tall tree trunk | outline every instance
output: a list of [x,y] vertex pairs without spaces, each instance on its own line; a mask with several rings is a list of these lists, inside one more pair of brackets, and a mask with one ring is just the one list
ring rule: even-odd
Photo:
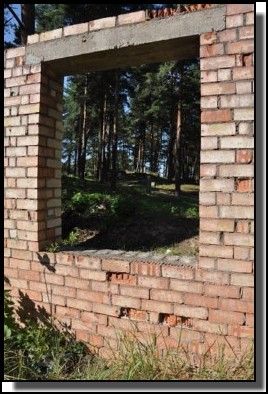
[[105,156],[105,152],[106,139],[107,119],[107,96],[105,91],[103,101],[102,117],[101,115],[102,121],[99,136],[99,162],[98,166],[99,170],[99,175],[98,177],[100,182],[104,182],[105,178],[106,154]]
[[117,167],[117,156],[118,134],[118,121],[119,107],[118,109],[119,103],[119,92],[120,78],[119,71],[116,71],[115,80],[115,97],[114,102],[113,123],[113,128],[112,149],[112,165],[111,182],[111,186],[112,190],[116,190]]
[[181,181],[180,176],[180,148],[181,128],[181,100],[179,100],[178,107],[177,115],[176,134],[174,146],[174,153],[173,151],[174,158],[174,162],[175,182],[175,196],[178,197],[180,193],[180,185]]
[[84,92],[83,110],[82,108],[83,116],[83,118],[80,136],[79,150],[78,165],[78,175],[80,179],[84,179],[85,173],[86,153],[86,149],[87,135],[86,131],[87,115],[87,103],[88,83],[88,76],[87,76],[85,81]]
[[35,4],[21,4],[21,19],[22,23],[21,34],[21,43],[24,45],[28,44],[27,43],[27,36],[35,33]]
[[180,191],[181,183],[181,168],[180,163],[183,159],[180,155],[181,148],[182,120],[182,108],[183,90],[182,92],[183,86],[183,72],[184,72],[182,63],[180,63],[179,66],[180,83],[179,84],[179,94],[177,110],[176,132],[175,136],[174,151],[173,150],[174,162],[175,184],[175,196],[179,196],[181,189]]

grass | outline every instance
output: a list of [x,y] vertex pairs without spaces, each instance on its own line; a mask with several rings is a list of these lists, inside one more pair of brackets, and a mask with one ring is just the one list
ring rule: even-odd
[[199,362],[195,365],[190,362],[190,357],[186,349],[181,346],[178,339],[178,348],[172,350],[164,349],[164,355],[160,356],[157,344],[162,335],[145,335],[138,338],[134,331],[128,334],[117,332],[117,339],[118,347],[115,351],[114,346],[109,348],[109,340],[106,344],[109,359],[103,359],[88,353],[81,354],[70,366],[66,360],[66,353],[68,349],[54,342],[54,349],[47,362],[49,366],[45,372],[31,365],[26,355],[20,350],[4,348],[4,379],[13,381],[20,380],[97,380],[101,381],[110,380],[148,380],[152,381],[165,380],[213,380],[226,380],[230,381],[241,380],[254,380],[254,353],[251,345],[243,354],[235,355],[231,358],[226,356],[223,348],[219,347],[218,358],[213,357],[207,354],[200,358]]
[[[77,228],[82,230],[87,229],[95,234],[90,241],[84,245],[89,249],[115,249],[126,250],[157,251],[170,249],[172,254],[196,255],[198,248],[198,220],[199,216],[198,185],[182,185],[182,192],[178,198],[174,196],[174,184],[168,184],[165,179],[157,178],[151,193],[146,194],[146,180],[141,177],[135,177],[132,173],[123,180],[118,181],[117,192],[112,192],[108,184],[102,184],[92,179],[81,180],[75,177],[62,176],[63,225],[64,242],[59,245],[51,245],[50,250],[58,250],[61,245],[74,245],[79,243],[79,239],[75,239],[76,234],[71,232]],[[193,244],[185,242],[195,236]]]

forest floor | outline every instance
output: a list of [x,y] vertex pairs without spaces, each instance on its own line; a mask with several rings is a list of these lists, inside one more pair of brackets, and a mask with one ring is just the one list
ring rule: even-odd
[[123,179],[117,181],[117,192],[111,192],[110,184],[102,184],[90,178],[83,180],[69,176],[63,176],[62,185],[63,206],[62,221],[63,236],[64,240],[60,248],[85,249],[116,249],[128,251],[153,251],[157,253],[180,255],[197,255],[198,251],[199,216],[198,209],[198,195],[199,187],[195,185],[182,185],[180,197],[174,197],[174,185],[170,184],[163,178],[152,178],[154,183],[150,194],[146,193],[146,177],[131,175],[125,175]]

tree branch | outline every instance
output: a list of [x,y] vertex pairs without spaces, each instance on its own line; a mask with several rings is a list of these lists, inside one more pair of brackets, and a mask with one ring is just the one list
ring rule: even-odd
[[16,20],[21,28],[24,29],[24,27],[21,21],[18,17],[15,12],[9,4],[4,4],[4,7],[6,7]]

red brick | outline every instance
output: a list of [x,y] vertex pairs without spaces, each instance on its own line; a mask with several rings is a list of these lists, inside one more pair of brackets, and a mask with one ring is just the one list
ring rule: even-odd
[[139,278],[138,276],[138,286],[146,287],[151,288],[163,289],[167,289],[168,288],[169,280],[168,278],[147,277],[140,276]]
[[227,46],[227,51],[229,54],[233,54],[250,53],[254,52],[254,40],[242,40],[232,43],[228,43]]
[[[229,275],[228,273],[220,272],[215,271],[215,272],[201,269],[197,269],[196,271],[195,278],[196,281],[208,282],[225,285],[225,284],[229,284]],[[217,246],[213,246],[211,247],[217,249],[221,247]],[[207,249],[210,246],[206,246]]]
[[137,278],[136,276],[127,274],[125,273],[112,273],[111,277],[110,279],[111,283],[118,284],[127,284],[131,286],[136,286]]
[[32,291],[27,289],[26,291],[25,289],[25,294],[27,294],[27,296],[31,299],[29,300],[37,301],[41,302],[42,300],[42,294],[40,292],[36,291]]
[[110,316],[113,316],[118,317],[119,315],[119,307],[117,306],[112,306],[108,305],[100,304],[94,302],[93,305],[93,312],[94,312]]
[[218,262],[218,269],[224,271],[235,272],[248,273],[252,273],[252,262],[240,260],[219,259]]
[[240,39],[247,39],[254,38],[254,26],[245,26],[240,28],[239,29],[239,35]]
[[73,318],[77,318],[78,319],[80,315],[80,311],[78,309],[66,307],[60,306],[56,306],[56,315],[60,317],[65,317],[65,316]]
[[232,207],[226,206],[221,206],[220,209],[220,216],[221,218],[238,219],[253,219],[254,217],[254,208],[249,206],[242,206],[244,207],[238,206],[230,206]]
[[106,17],[108,18],[104,18],[95,20],[89,22],[89,31],[96,30],[107,28],[110,28],[115,27],[116,23],[116,17]]
[[[231,68],[235,66],[235,56],[221,56],[217,57],[213,57],[205,59],[200,59],[200,69],[201,71],[208,70],[212,70],[224,68]],[[201,92],[204,85],[202,83],[201,88]],[[212,92],[211,95],[213,94]]]
[[201,140],[201,149],[204,150],[214,150],[218,148],[218,138],[216,137],[202,137]]
[[224,54],[224,48],[223,44],[209,44],[211,45],[201,46],[200,49],[200,57],[210,57]]
[[174,291],[159,290],[153,289],[152,288],[150,295],[150,299],[159,301],[164,300],[168,302],[181,303],[183,303],[183,298],[182,293]]
[[201,96],[208,96],[226,94],[234,94],[235,92],[235,85],[234,83],[226,82],[219,82],[217,83],[202,84],[201,87]]
[[252,301],[254,301],[254,288],[243,288],[242,291],[242,296],[243,300]]
[[234,312],[230,312],[218,310],[211,309],[209,312],[209,321],[217,323],[225,324],[244,324],[244,314],[242,313]]
[[128,307],[138,309],[140,309],[140,302],[141,302],[139,298],[127,297],[128,296],[113,295],[112,298],[112,302],[115,306],[116,305],[123,307]]
[[12,48],[8,49],[6,52],[6,59],[14,58],[20,56],[24,56],[25,54],[25,46],[20,46],[22,47]]
[[239,287],[231,286],[213,285],[211,284],[205,284],[205,294],[212,297],[217,296],[215,297],[232,298],[239,298],[240,296],[240,289]]
[[200,206],[199,209],[199,217],[202,218],[217,218],[218,216],[218,207],[216,206],[210,206],[208,207],[204,206]]
[[148,313],[144,312],[145,311],[132,309],[130,311],[130,316],[129,314],[130,319],[134,320],[147,321],[148,319]]
[[250,107],[254,106],[254,95],[252,94],[246,94],[242,95],[234,95],[222,96],[220,100],[221,109],[222,108],[235,108],[239,107],[241,108],[246,107]]
[[[75,308],[81,311],[92,311],[92,302],[90,302],[86,300],[79,300],[75,298],[67,298],[67,307]],[[105,308],[105,305],[104,306]]]
[[240,14],[246,13],[254,11],[254,4],[227,4],[227,15]]
[[[199,258],[199,262],[198,266],[201,268],[210,269],[214,269],[216,268],[215,263],[215,258],[211,258],[205,257],[200,256]],[[202,233],[201,231],[200,238]],[[200,242],[201,244],[201,241]]]
[[177,347],[181,341],[181,343],[188,343],[192,341],[202,341],[202,335],[200,332],[194,331],[191,329],[184,328],[184,326],[181,330],[181,327],[171,327],[170,330],[170,337],[176,339],[177,343]]
[[231,110],[227,109],[223,110],[207,111],[205,111],[201,112],[201,122],[206,123],[226,122],[228,122],[232,120],[232,114]]
[[146,276],[160,276],[161,274],[161,270],[160,265],[152,263],[132,262],[131,263],[131,274]]
[[65,286],[76,287],[74,288],[81,289],[88,289],[89,287],[89,280],[80,279],[76,278],[72,278],[66,277],[65,280]]
[[217,169],[216,165],[209,165],[201,164],[200,167],[200,175],[202,178],[205,177],[215,177],[216,175]]
[[149,334],[147,338],[150,340],[152,339],[152,335],[166,337],[169,335],[169,327],[163,325],[159,325],[151,324],[147,322],[141,321],[143,322],[138,322],[137,325],[138,331],[140,331],[142,335],[141,336],[142,341],[145,339],[147,334]]
[[217,34],[214,30],[214,32],[210,32],[201,34],[200,37],[200,45],[204,45],[211,44],[215,43],[217,40]]
[[152,300],[141,300],[141,309],[147,311],[153,311],[162,313],[166,313],[173,314],[173,306],[172,304],[167,302],[163,302]]
[[[201,97],[201,108],[208,109],[217,108],[218,103],[218,99],[217,96],[209,96],[205,97]],[[214,147],[213,149],[215,149]]]
[[87,342],[92,346],[95,347],[101,347],[103,344],[103,338],[101,336],[95,335],[89,335],[89,338]]
[[228,335],[235,336],[242,338],[253,338],[254,336],[254,328],[244,326],[234,325],[235,326],[229,325],[228,330]]
[[236,131],[235,123],[227,123],[221,124],[223,123],[220,123],[216,124],[211,124],[201,125],[201,135],[204,136],[212,136],[235,135]]
[[236,41],[237,37],[237,30],[235,29],[229,29],[218,33],[220,43],[221,42],[226,42]]
[[88,339],[89,335],[88,330],[80,330],[76,329],[75,332],[75,337],[77,341],[81,341],[88,342]]
[[12,258],[10,258],[9,263],[10,261],[10,266],[11,268],[15,268],[25,270],[30,270],[30,262],[25,260],[18,259]]
[[188,267],[184,267],[182,266],[178,267],[166,265],[163,265],[162,268],[162,276],[165,277],[170,278],[181,279],[192,280],[194,277],[194,271],[192,268]]
[[74,278],[77,277],[78,277],[78,269],[75,267],[70,267],[66,265],[62,265],[56,264],[56,273],[60,275],[66,276],[70,276]]
[[[254,177],[254,168],[253,164],[251,165],[243,164],[237,165],[231,164],[233,165],[221,165],[219,168],[219,176],[222,177]],[[223,143],[227,145],[225,146],[230,146],[229,143],[225,142]]]
[[248,274],[232,273],[231,276],[231,284],[234,285],[250,287],[253,287],[254,285],[254,278],[253,274]]
[[185,294],[185,296],[184,303],[188,305],[192,305],[204,307],[209,308],[218,308],[218,298],[215,297],[215,298],[205,296],[201,296],[196,294]]
[[101,259],[99,258],[89,256],[77,255],[79,256],[75,256],[75,265],[78,267],[97,270],[101,269]]
[[233,232],[234,230],[234,220],[220,219],[213,219],[215,220],[208,219],[204,219],[204,218],[200,220],[200,228],[201,230],[217,232],[218,231]]
[[234,257],[235,259],[244,260],[248,260],[249,258],[249,248],[241,247],[234,247]]
[[245,246],[254,246],[254,236],[249,234],[246,234],[238,233],[236,234],[224,234],[224,244],[226,245]]
[[88,23],[80,23],[82,24],[77,24],[64,27],[63,32],[64,32],[64,36],[68,36],[78,34],[84,33],[88,32],[89,28],[89,27]]
[[253,152],[252,150],[244,149],[242,150],[237,150],[236,155],[236,162],[241,163],[246,163],[248,164],[252,162],[253,156]]
[[[200,231],[199,240],[200,244],[209,244],[213,245],[213,244],[217,245],[220,244],[220,233],[210,232],[206,232],[202,231],[201,233]],[[200,264],[199,265],[200,267]]]
[[28,285],[27,280],[18,279],[14,278],[10,279],[10,280],[12,288],[23,289],[23,290],[28,289]]
[[220,301],[220,309],[227,310],[235,311],[239,312],[248,313],[254,313],[254,303],[252,302],[248,302],[240,300],[227,299],[223,299],[221,300]]
[[229,29],[240,26],[243,26],[243,15],[239,14],[237,15],[227,16],[226,19],[226,27]]
[[232,69],[219,69],[218,72],[218,80],[221,81],[230,81],[232,78]]
[[201,76],[201,83],[216,82],[217,82],[217,71],[201,71],[200,78]]
[[201,179],[200,182],[200,191],[203,192],[221,191],[222,192],[232,192],[234,189],[234,180],[232,179]]
[[249,25],[254,24],[254,19],[255,17],[254,12],[249,12],[251,13],[247,13],[246,16],[246,25]]
[[[249,66],[247,67],[238,67],[233,69],[233,80],[242,80],[253,79],[254,77],[254,68]],[[255,104],[253,103],[251,104],[249,103],[248,107],[252,106]]]
[[27,44],[30,44],[28,45],[33,44],[39,42],[39,34],[32,34],[34,35],[29,35],[27,38]]
[[60,286],[54,285],[53,288],[53,294],[58,295],[60,295],[70,297],[76,297],[76,289],[71,287]]
[[246,325],[250,327],[254,327],[254,314],[251,314],[247,313],[246,316]]
[[24,270],[19,270],[19,277],[20,279],[24,279],[32,281],[39,281],[39,273],[37,272],[30,271],[23,269]]
[[119,272],[124,272],[129,273],[130,271],[130,262],[121,260],[103,259],[102,262],[102,269],[106,271]]
[[223,335],[227,335],[228,330],[227,329],[227,325],[225,324],[216,324],[209,321],[199,320],[193,320],[193,328],[197,330],[198,331],[211,333]]
[[252,190],[252,181],[250,180],[239,180],[237,184],[237,191],[240,192],[251,192]]
[[203,293],[203,285],[202,283],[187,281],[172,279],[170,281],[170,289],[182,292],[199,293]]
[[[237,221],[236,230],[236,232],[241,233],[249,233],[249,222],[246,220],[239,220],[241,221]],[[236,194],[239,196],[241,196],[241,194]]]
[[[216,194],[214,192],[202,193],[200,191],[199,196],[199,204],[202,205],[207,205],[205,206],[211,205],[215,205],[216,203]],[[208,167],[210,167],[209,165]],[[205,176],[204,174],[203,176]],[[208,174],[207,176],[209,176]]]
[[118,25],[122,25],[134,23],[145,22],[146,18],[145,15],[145,11],[136,11],[138,12],[134,12],[125,14],[118,15],[117,19]]
[[85,269],[80,269],[80,277],[84,279],[87,279],[99,281],[106,281],[106,273],[101,271],[93,271]]
[[174,313],[179,316],[182,317],[188,317],[202,319],[206,320],[208,317],[208,310],[207,308],[199,307],[194,307],[186,305],[177,305],[177,303],[174,307]]
[[32,252],[25,250],[17,250],[12,248],[12,249],[11,253],[12,257],[23,260],[31,260],[32,258]]
[[8,278],[18,278],[18,270],[16,269],[11,268],[7,267],[5,267],[4,271],[4,275]]
[[77,298],[79,299],[83,299],[89,301],[107,304],[109,303],[109,298],[107,294],[99,292],[97,292],[86,290],[77,289]]
[[136,287],[120,285],[120,294],[123,296],[137,297],[138,294],[139,298],[149,299],[149,287],[148,289],[144,288],[139,288],[138,291]]

